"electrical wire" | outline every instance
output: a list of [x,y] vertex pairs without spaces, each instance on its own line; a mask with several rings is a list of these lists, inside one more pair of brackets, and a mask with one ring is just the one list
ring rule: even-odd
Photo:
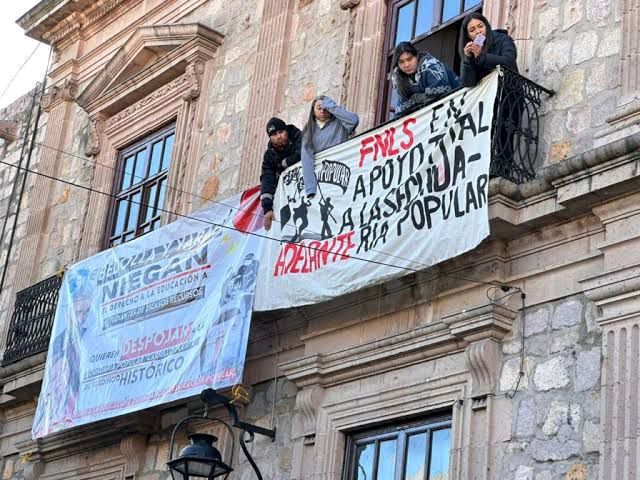
[[[35,48],[11,78],[8,83],[0,94],[0,98],[3,98],[17,77],[23,69],[28,63],[41,45],[39,41]],[[48,72],[48,66],[47,69]]]
[[[295,244],[289,240],[285,240],[254,232],[240,230],[232,226],[217,223],[193,216],[173,211],[158,207],[157,210],[163,213],[175,215],[179,217],[193,220],[213,226],[246,234],[280,243]],[[1,164],[47,178],[51,180],[60,182],[70,186],[111,198],[118,199],[117,195],[102,191],[64,179],[14,165],[5,161],[0,161]],[[362,262],[388,267],[419,274],[424,272],[420,270],[413,268],[361,257],[349,254],[349,258]],[[489,282],[444,273],[437,276],[444,276],[450,278],[481,284],[502,287],[504,284],[497,282]],[[319,247],[304,246],[310,250],[328,254],[332,252]],[[147,203],[130,200],[130,203],[138,205],[145,208],[151,206]]]

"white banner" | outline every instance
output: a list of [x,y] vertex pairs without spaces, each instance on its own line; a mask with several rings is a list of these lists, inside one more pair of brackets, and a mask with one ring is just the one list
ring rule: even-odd
[[318,194],[312,200],[305,198],[300,164],[290,168],[281,175],[274,204],[276,219],[270,235],[282,240],[265,242],[254,306],[255,310],[271,310],[320,302],[410,273],[412,269],[424,269],[473,249],[489,234],[487,197],[489,178],[492,115],[498,82],[497,72],[487,76],[477,88],[462,90],[437,103],[316,155],[316,173],[319,184]]
[[251,203],[259,206],[258,191],[254,190],[215,206],[198,212],[191,218],[183,218],[133,241],[100,253],[71,267],[64,275],[48,352],[44,379],[31,435],[37,438],[71,427],[119,415],[198,394],[206,387],[221,388],[240,383],[242,376],[262,239],[242,232],[255,230],[262,220],[243,210]]

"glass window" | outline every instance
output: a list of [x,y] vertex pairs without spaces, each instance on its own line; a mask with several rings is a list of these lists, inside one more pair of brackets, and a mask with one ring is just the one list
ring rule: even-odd
[[348,440],[344,480],[449,480],[449,461],[451,449],[451,420],[447,415],[426,421],[409,423],[402,425],[395,425],[352,435]]
[[149,232],[159,227],[161,223],[161,216],[164,204],[169,169],[175,136],[175,125],[172,124],[149,136],[137,142],[119,153],[119,170],[122,176],[115,194],[110,230],[108,237],[108,246],[118,245]]
[[418,4],[418,8],[416,22],[416,26],[415,35],[416,37],[424,34],[428,32],[432,29],[433,25],[434,11],[434,0],[419,0]]
[[401,42],[410,40],[413,36],[413,26],[415,2],[412,2],[399,8],[398,13],[398,19],[397,23],[395,45]]

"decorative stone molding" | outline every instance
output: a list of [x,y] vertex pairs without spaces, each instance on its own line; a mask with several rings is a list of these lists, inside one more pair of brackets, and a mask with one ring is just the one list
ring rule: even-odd
[[186,84],[188,85],[187,91],[183,92],[183,99],[187,101],[195,100],[199,97],[201,90],[201,78],[204,73],[205,68],[203,62],[199,61],[188,64],[183,76]]
[[39,460],[35,460],[33,461],[29,461],[24,464],[23,471],[24,480],[38,480],[44,471],[45,465],[43,461]]
[[480,307],[460,312],[443,318],[443,322],[449,326],[452,335],[463,338],[468,342],[474,342],[486,339],[502,340],[507,333],[511,331],[512,324],[517,316],[517,312],[498,304],[491,303]]
[[17,121],[11,120],[0,120],[0,138],[4,140],[8,143],[12,142],[17,138],[18,130],[19,125]]
[[66,79],[62,86],[53,85],[49,89],[43,96],[41,103],[42,107],[45,112],[50,112],[55,105],[61,102],[71,102],[75,100],[78,94],[78,86],[77,82],[71,79]]
[[125,459],[125,478],[135,478],[140,471],[144,463],[147,445],[147,436],[139,434],[131,434],[122,438],[120,442],[120,450]]
[[486,408],[486,402],[487,396],[495,393],[500,367],[500,361],[501,357],[499,343],[492,339],[485,339],[471,344],[466,348],[465,353],[466,363],[472,378],[472,385],[471,392],[473,409]]
[[298,411],[298,415],[296,419],[298,423],[292,431],[292,439],[301,437],[305,437],[305,443],[313,443],[315,439],[317,423],[317,411],[320,406],[324,392],[324,388],[317,386],[312,386],[299,391],[296,398],[296,408]]
[[100,152],[103,141],[104,130],[105,126],[105,121],[103,117],[99,116],[90,120],[89,131],[89,135],[87,145],[85,152],[86,156],[90,157],[96,155]]

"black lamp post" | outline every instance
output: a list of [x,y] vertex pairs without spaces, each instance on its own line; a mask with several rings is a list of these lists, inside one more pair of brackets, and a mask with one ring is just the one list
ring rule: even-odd
[[[174,428],[171,438],[168,466],[174,480],[188,480],[202,478],[210,480],[223,475],[227,476],[233,470],[230,466],[235,448],[235,440],[231,426],[241,430],[240,439],[240,446],[255,472],[258,479],[263,480],[259,469],[246,447],[246,442],[252,442],[256,433],[275,439],[275,431],[239,421],[236,408],[227,397],[219,394],[214,389],[205,389],[201,394],[201,399],[205,405],[204,416],[189,416],[179,421]],[[225,464],[219,451],[212,445],[218,440],[215,436],[204,434],[192,434],[187,437],[192,442],[183,449],[177,458],[173,459],[173,453],[176,433],[182,424],[190,420],[206,418],[220,422],[227,428],[233,441],[229,464]],[[216,418],[210,418],[208,414],[209,406],[223,404],[227,410],[231,420],[231,424]],[[247,433],[249,438],[245,439]]]

